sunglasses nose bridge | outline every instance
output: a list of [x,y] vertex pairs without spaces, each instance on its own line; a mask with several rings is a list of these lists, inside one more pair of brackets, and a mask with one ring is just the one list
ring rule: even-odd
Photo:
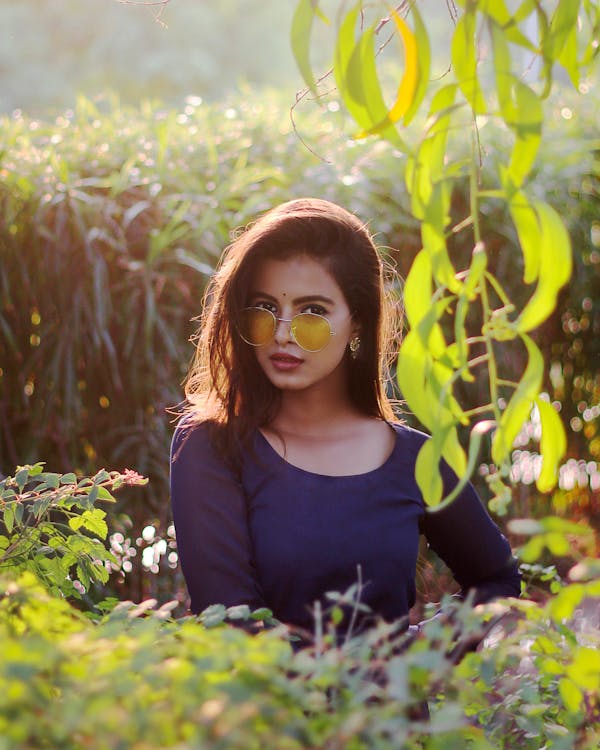
[[277,343],[283,343],[290,340],[295,340],[293,335],[292,326],[292,319],[287,319],[273,315],[274,319],[274,338]]

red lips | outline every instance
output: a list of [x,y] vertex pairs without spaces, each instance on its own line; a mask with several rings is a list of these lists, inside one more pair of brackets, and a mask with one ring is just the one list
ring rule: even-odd
[[273,361],[283,362],[290,363],[301,363],[303,360],[300,358],[294,357],[293,355],[285,353],[276,353],[269,358]]
[[274,354],[269,358],[274,368],[282,372],[295,369],[303,363],[303,359],[295,357],[287,353],[280,352]]

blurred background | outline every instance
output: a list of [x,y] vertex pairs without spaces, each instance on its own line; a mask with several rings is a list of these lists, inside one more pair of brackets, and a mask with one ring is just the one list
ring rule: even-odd
[[[290,52],[289,31],[295,3],[278,0],[173,0],[163,6],[100,0],[0,0],[0,430],[0,473],[11,474],[17,464],[45,461],[49,472],[132,468],[151,478],[147,488],[130,488],[111,513],[111,543],[120,565],[110,585],[121,598],[185,598],[170,517],[168,489],[168,447],[191,349],[190,341],[204,286],[232,231],[275,203],[306,194],[336,200],[369,221],[402,282],[420,245],[418,226],[409,213],[403,181],[405,157],[382,142],[350,140],[351,129],[333,95],[323,110],[305,98],[294,111],[296,133],[289,112],[302,85]],[[562,292],[555,315],[535,334],[547,362],[546,394],[559,408],[570,440],[557,491],[542,497],[536,490],[535,417],[525,428],[515,449],[513,502],[504,518],[556,514],[600,526],[600,164],[598,80],[591,77],[575,92],[565,84],[547,105],[546,134],[530,190],[556,207],[567,222],[574,246],[575,270],[569,287]],[[482,218],[494,271],[514,298],[523,300],[522,260],[510,218],[491,202]],[[452,24],[445,0],[423,0],[435,55],[433,77],[444,76]],[[505,158],[506,134],[482,122],[484,181]],[[330,28],[315,26],[314,67],[325,72],[332,50]],[[420,584],[423,595],[435,597],[446,582],[439,567],[423,565]],[[468,184],[454,195],[453,210],[457,221],[468,212]],[[396,76],[398,49],[389,44],[381,64]],[[517,374],[523,370],[524,357],[512,349],[503,365]],[[471,252],[469,236],[453,242],[457,260]],[[486,501],[486,455],[476,481]],[[537,574],[556,559],[542,559]]]
[[220,0],[216,2],[197,0],[174,0],[163,6],[122,3],[117,0],[18,0],[1,0],[0,5],[0,69],[2,73],[0,109],[6,113],[17,108],[34,115],[71,106],[79,93],[94,97],[110,88],[126,104],[134,105],[145,99],[157,99],[172,107],[181,103],[186,96],[194,94],[208,100],[220,99],[243,81],[256,85],[300,86],[287,37],[295,4],[291,2],[248,0]]

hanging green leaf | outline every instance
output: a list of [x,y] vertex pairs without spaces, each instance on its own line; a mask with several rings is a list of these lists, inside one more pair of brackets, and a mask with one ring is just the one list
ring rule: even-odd
[[[375,27],[370,27],[361,36],[353,51],[348,64],[346,81],[348,92],[357,105],[362,105],[364,112],[360,119],[355,116],[356,122],[366,128],[354,136],[358,139],[374,134],[379,134],[397,148],[402,151],[407,152],[408,148],[399,135],[397,129],[388,117],[388,110],[384,100],[379,81],[376,65],[375,34]],[[372,125],[379,122],[378,126]]]
[[297,65],[304,81],[313,95],[319,100],[319,96],[315,79],[310,61],[310,43],[312,27],[315,15],[319,15],[326,23],[327,20],[318,7],[318,0],[300,0],[294,13],[291,29],[291,48]]
[[477,8],[483,14],[493,21],[497,26],[501,28],[503,35],[507,41],[522,47],[534,53],[538,51],[536,47],[532,41],[520,31],[518,24],[520,20],[529,16],[535,7],[534,0],[529,0],[521,5],[517,12],[513,16],[509,11],[504,0],[479,0]]
[[397,379],[400,390],[411,411],[416,417],[428,430],[432,429],[434,423],[433,406],[427,386],[427,376],[431,363],[431,357],[428,353],[421,338],[416,330],[411,330],[404,339],[400,348],[397,366]]
[[502,117],[506,120],[511,121],[514,116],[514,106],[511,95],[511,89],[514,78],[511,69],[511,56],[508,41],[503,29],[497,23],[490,21],[488,25],[490,30],[494,59],[494,73],[499,106]]
[[515,142],[507,169],[502,169],[502,178],[506,188],[510,190],[520,186],[530,171],[536,157],[541,139],[543,116],[541,101],[534,91],[515,76],[511,70],[511,54],[504,29],[491,20],[489,24],[493,47],[495,80],[500,113],[506,124],[515,134]]
[[522,332],[530,331],[541,323],[551,314],[555,307],[557,295],[562,286],[567,283],[570,278],[572,269],[572,256],[570,239],[566,229],[558,213],[546,203],[537,200],[533,205],[538,217],[540,229],[540,242],[539,277],[536,290],[521,313],[516,322],[517,329]]
[[431,438],[424,442],[419,451],[415,465],[415,476],[417,484],[422,494],[426,504],[434,507],[439,504],[443,493],[443,484],[441,475],[439,469],[439,463],[440,457],[433,439]]
[[[404,54],[404,72],[400,82],[395,101],[382,119],[377,119],[374,124],[365,129],[358,137],[364,137],[386,132],[391,126],[404,118],[405,125],[413,118],[425,94],[429,81],[430,57],[430,48],[428,34],[416,7],[413,5],[412,11],[415,21],[415,33],[393,8],[390,14],[397,33],[402,43]],[[376,69],[374,64],[375,54],[373,49],[373,72],[379,89]]]
[[455,427],[449,432],[446,442],[448,446],[452,443],[457,446],[462,454],[457,462],[456,457],[449,456],[448,451],[444,452],[444,458],[455,472],[458,478],[458,482],[447,496],[443,498],[437,506],[430,507],[430,511],[440,511],[449,505],[462,491],[468,483],[474,472],[479,458],[479,452],[482,439],[495,425],[494,420],[484,420],[476,423],[470,433],[468,457],[466,457],[460,445]]
[[435,508],[442,501],[443,489],[443,483],[440,471],[440,463],[442,459],[450,466],[458,477],[467,477],[465,484],[470,475],[467,465],[467,459],[459,441],[454,420],[441,423],[437,422],[431,433],[431,437],[422,445],[417,456],[415,468],[415,478],[425,501],[429,508]]
[[530,172],[538,152],[542,133],[543,113],[541,101],[537,94],[528,86],[515,78],[512,82],[512,88],[514,100],[514,116],[512,120],[507,120],[506,124],[515,132],[516,138],[508,166],[508,175],[514,185],[520,186]]
[[430,255],[422,249],[414,259],[404,285],[403,292],[404,309],[410,329],[415,329],[431,309],[431,298],[433,281]]
[[551,404],[538,398],[536,404],[539,411],[542,432],[540,444],[540,451],[542,458],[542,466],[540,474],[536,482],[536,486],[540,492],[547,492],[553,489],[557,482],[559,464],[566,452],[567,445],[564,427],[558,413]]
[[522,335],[528,354],[528,362],[525,372],[501,417],[492,441],[492,460],[497,465],[501,465],[506,459],[512,449],[515,440],[524,422],[529,418],[534,401],[538,395],[542,381],[544,369],[544,362],[540,350],[529,336]]
[[580,76],[580,71],[577,57],[578,49],[578,39],[576,26],[574,25],[568,35],[558,59],[560,63],[566,70],[575,89],[579,88]]
[[456,270],[452,264],[448,253],[446,237],[446,228],[449,223],[450,195],[450,185],[446,182],[439,182],[434,185],[430,198],[425,207],[425,213],[421,227],[421,235],[423,247],[431,258],[433,276],[440,285],[445,286],[453,292],[459,293],[462,285],[456,274]]
[[517,231],[519,241],[524,258],[524,283],[533,283],[537,278],[539,273],[541,253],[541,232],[536,212],[523,191],[517,191],[509,200],[509,210]]
[[405,174],[405,180],[407,188],[411,196],[411,209],[415,217],[422,220],[425,216],[426,207],[431,198],[434,183],[441,181],[444,175],[445,165],[444,159],[452,114],[456,108],[455,101],[457,86],[452,84],[442,88],[434,97],[431,104],[428,118],[429,125],[424,138],[414,155],[408,159]]
[[482,91],[477,74],[477,68],[478,56],[476,44],[476,10],[473,3],[469,3],[463,15],[459,18],[454,31],[451,48],[452,65],[460,88],[475,114],[483,114],[486,110],[486,106]]
[[[346,14],[339,28],[336,41],[333,70],[337,86],[346,108],[357,124],[363,128],[367,128],[373,124],[365,107],[365,84],[362,74],[362,52],[366,49],[358,44],[356,40],[356,29],[361,3],[359,2]],[[366,46],[369,38],[367,37]]]
[[356,28],[362,3],[358,2],[345,16],[340,26],[336,42],[333,71],[338,89],[347,110],[361,130],[355,137],[362,138],[375,134],[380,135],[402,151],[408,150],[398,133],[393,122],[388,118],[388,108],[385,103],[378,76],[376,65],[375,28],[370,26],[356,38]]
[[406,109],[403,119],[404,126],[407,126],[413,118],[425,96],[430,82],[431,50],[429,36],[415,2],[412,6],[410,11],[414,22],[414,34],[417,52],[418,76],[417,86],[413,96],[412,102]]
[[575,0],[559,0],[550,21],[549,27],[547,32],[542,39],[542,54],[547,61],[553,61],[559,57],[573,29],[576,29],[579,9],[579,3]]

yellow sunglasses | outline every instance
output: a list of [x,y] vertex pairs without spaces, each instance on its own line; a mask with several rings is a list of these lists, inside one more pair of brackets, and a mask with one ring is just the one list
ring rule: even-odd
[[335,335],[327,318],[315,313],[300,313],[289,319],[279,318],[271,311],[265,308],[257,307],[248,307],[241,310],[238,330],[242,339],[251,346],[260,347],[272,341],[275,335],[278,324],[281,322],[290,324],[290,331],[293,339],[300,348],[308,352],[319,352],[328,345],[331,336]]

